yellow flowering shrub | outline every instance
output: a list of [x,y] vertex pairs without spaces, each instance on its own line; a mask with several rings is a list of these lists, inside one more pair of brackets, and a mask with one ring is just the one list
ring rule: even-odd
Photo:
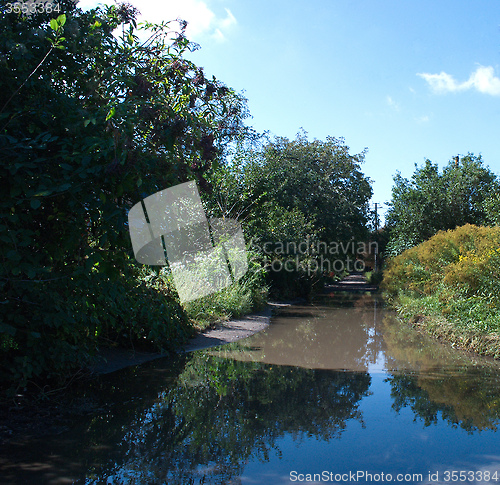
[[439,232],[430,239],[390,260],[385,271],[382,286],[389,295],[393,296],[402,291],[414,294],[431,295],[442,285],[470,296],[477,294],[490,294],[495,299],[500,292],[500,227],[480,227],[468,224],[452,230]]

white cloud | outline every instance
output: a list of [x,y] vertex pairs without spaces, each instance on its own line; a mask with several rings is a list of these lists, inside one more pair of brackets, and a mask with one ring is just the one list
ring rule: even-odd
[[473,89],[485,94],[496,96],[500,96],[500,78],[496,77],[494,73],[494,68],[490,66],[479,66],[470,76],[467,81],[460,83],[455,80],[452,76],[444,72],[438,74],[418,73],[417,75],[423,78],[430,86],[433,91],[437,93],[458,92]]
[[386,100],[387,104],[391,107],[396,111],[398,111],[400,110],[400,106],[397,102],[393,100],[391,96],[387,95]]
[[237,20],[236,19],[230,10],[226,8],[225,10],[227,15],[225,19],[222,19],[220,23],[222,27],[222,28],[227,29],[237,24]]
[[217,29],[213,32],[212,37],[218,41],[223,41],[225,40],[225,36],[224,35],[220,29]]
[[486,94],[495,95],[500,95],[500,78],[494,76],[494,68],[490,66],[488,67],[484,67],[480,66],[471,76],[468,82],[472,85],[479,91]]
[[96,0],[79,0],[77,4],[77,7],[85,11],[96,7],[100,3],[102,3],[106,4],[111,2],[106,2],[103,0],[102,1]]
[[215,14],[207,5],[203,0],[184,0],[178,1],[174,0],[166,2],[160,2],[153,0],[142,0],[138,6],[143,19],[151,21],[173,20],[179,18],[188,21],[188,26],[187,30],[188,36],[196,37],[210,30],[211,26],[215,20]]
[[422,124],[422,123],[426,123],[430,121],[430,117],[426,115],[422,115],[424,116],[416,117],[415,120],[416,122]]
[[215,19],[212,25],[216,28],[211,35],[215,40],[222,41],[226,40],[225,36],[223,31],[227,31],[237,24],[237,20],[236,19],[230,10],[226,8],[225,10],[227,14],[225,18],[221,19]]
[[433,91],[440,93],[451,91],[457,91],[461,89],[460,85],[448,74],[442,72],[438,74],[419,73],[418,76],[422,77],[430,86]]
[[[142,13],[138,20],[143,21],[157,22],[173,20],[179,18],[188,22],[187,33],[187,37],[191,40],[198,40],[202,37],[207,35],[219,40],[224,40],[227,32],[237,24],[237,20],[229,9],[225,9],[226,16],[216,14],[208,5],[206,1],[202,0],[170,0],[166,2],[158,0],[128,0],[128,3],[132,3]],[[98,3],[97,0],[80,0],[78,7],[84,10],[94,7]],[[99,0],[99,3],[113,3],[109,0]]]

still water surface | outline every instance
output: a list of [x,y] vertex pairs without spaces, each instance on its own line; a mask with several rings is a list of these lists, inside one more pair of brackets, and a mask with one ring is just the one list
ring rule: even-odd
[[10,445],[10,465],[5,468],[5,483],[158,484],[248,484],[333,483],[334,478],[360,483],[387,482],[388,476],[403,483],[451,483],[453,476],[465,483],[500,483],[500,434],[497,430],[500,414],[500,367],[496,362],[473,357],[424,336],[397,321],[392,312],[382,309],[376,298],[367,293],[356,295],[326,295],[311,305],[287,307],[280,312],[265,331],[236,343],[180,356],[174,360],[162,360],[105,376],[83,393],[106,400],[105,410],[89,416],[58,436]]

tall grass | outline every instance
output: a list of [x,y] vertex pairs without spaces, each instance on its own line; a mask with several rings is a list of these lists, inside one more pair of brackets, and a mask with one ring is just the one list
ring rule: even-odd
[[453,230],[441,231],[427,241],[390,260],[385,271],[382,286],[388,299],[398,310],[403,317],[416,325],[424,327],[432,334],[450,341],[458,346],[473,350],[483,354],[500,357],[500,228],[466,225]]
[[264,307],[267,301],[268,288],[265,285],[265,273],[262,267],[258,264],[250,262],[248,271],[243,277],[224,289],[184,304],[184,308],[188,316],[194,323],[197,328],[202,330],[208,327],[215,322],[226,320],[234,317],[238,318],[255,310],[258,310]]

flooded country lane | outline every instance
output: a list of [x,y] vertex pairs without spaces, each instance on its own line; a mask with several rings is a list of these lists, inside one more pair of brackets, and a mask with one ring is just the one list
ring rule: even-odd
[[101,401],[103,405],[58,435],[11,442],[1,450],[0,483],[79,484],[198,484],[370,483],[377,482],[410,483],[500,483],[500,434],[497,430],[500,414],[500,367],[498,362],[468,355],[421,334],[398,321],[391,311],[384,309],[374,293],[335,293],[324,295],[311,304],[283,307],[264,331],[234,343],[152,362],[106,375],[80,391],[80,397]]

